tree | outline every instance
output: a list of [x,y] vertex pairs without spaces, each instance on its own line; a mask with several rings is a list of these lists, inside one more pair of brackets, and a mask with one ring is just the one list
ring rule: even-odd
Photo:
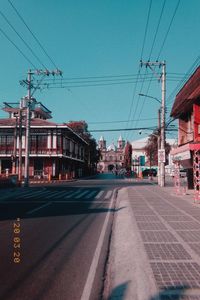
[[[158,130],[155,130],[149,137],[148,142],[147,140],[147,145],[145,147],[145,151],[148,159],[149,165],[150,167],[154,165],[158,165],[158,137],[159,133]],[[165,142],[165,146],[166,158],[167,158],[170,151],[171,147],[167,142]]]
[[125,147],[124,160],[124,166],[127,170],[131,170],[132,154],[132,145],[128,142],[127,142]]
[[100,158],[100,152],[97,148],[97,144],[95,139],[93,138],[91,134],[88,130],[88,124],[83,120],[79,121],[69,121],[67,124],[71,129],[79,135],[89,144],[87,148],[86,149],[86,154],[85,158],[86,170],[87,173],[92,173],[95,171],[96,167],[97,164]]

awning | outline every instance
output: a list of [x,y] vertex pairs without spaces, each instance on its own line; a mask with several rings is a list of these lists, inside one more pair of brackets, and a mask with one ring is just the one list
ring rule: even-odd
[[170,153],[172,157],[172,160],[176,161],[180,161],[181,165],[186,168],[192,168],[192,155],[191,151],[200,150],[200,143],[190,143],[186,144],[177,148],[173,149]]

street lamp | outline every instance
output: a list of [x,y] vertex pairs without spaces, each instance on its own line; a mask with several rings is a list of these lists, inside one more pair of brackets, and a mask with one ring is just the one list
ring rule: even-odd
[[[158,102],[161,106],[158,110],[158,133],[157,137],[158,149],[158,161],[159,159],[159,151],[161,148],[161,141],[163,138],[165,142],[165,132],[164,130],[164,134],[161,135],[161,115],[162,107],[162,103],[158,98],[144,94],[140,93],[139,96],[141,96],[153,99]],[[159,161],[158,162],[158,184],[161,185],[161,172],[160,168],[161,168]],[[152,135],[154,135],[153,133]],[[164,169],[163,167],[162,169]],[[165,108],[164,109],[165,111]]]
[[144,94],[140,93],[137,95],[141,96],[151,98],[155,100],[161,104],[161,102],[158,98]]

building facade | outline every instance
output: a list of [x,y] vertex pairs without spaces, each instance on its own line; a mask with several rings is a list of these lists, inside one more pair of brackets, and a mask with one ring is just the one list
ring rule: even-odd
[[200,67],[198,67],[176,96],[172,109],[170,116],[178,120],[178,147],[172,151],[173,159],[175,163],[179,164],[186,169],[187,169],[188,185],[191,189],[194,186],[198,194],[200,190],[200,123],[200,90],[199,86],[200,74]]
[[[29,142],[30,146],[29,157],[29,178],[53,178],[66,179],[74,177],[80,177],[84,174],[85,162],[89,160],[86,158],[88,147],[88,143],[65,124],[59,124],[48,121],[51,117],[51,112],[43,105],[35,101],[35,98],[32,102],[31,112],[30,129],[30,137]],[[26,132],[27,128],[26,123],[26,109],[22,102],[26,99],[22,99],[19,103],[4,103],[3,110],[9,114],[9,118],[0,119],[0,175],[11,174],[19,174],[22,179],[25,171],[26,137]]]
[[101,136],[98,142],[98,147],[99,149],[101,154],[99,163],[97,165],[97,170],[100,172],[108,172],[113,170],[117,170],[123,167],[124,155],[125,144],[125,140],[120,136],[117,142],[117,146],[115,146],[114,142],[106,148],[106,141],[103,136]]

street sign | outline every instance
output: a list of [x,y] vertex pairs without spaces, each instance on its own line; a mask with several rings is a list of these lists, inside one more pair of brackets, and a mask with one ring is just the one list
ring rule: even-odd
[[165,149],[159,149],[158,152],[158,162],[161,163],[165,163]]

